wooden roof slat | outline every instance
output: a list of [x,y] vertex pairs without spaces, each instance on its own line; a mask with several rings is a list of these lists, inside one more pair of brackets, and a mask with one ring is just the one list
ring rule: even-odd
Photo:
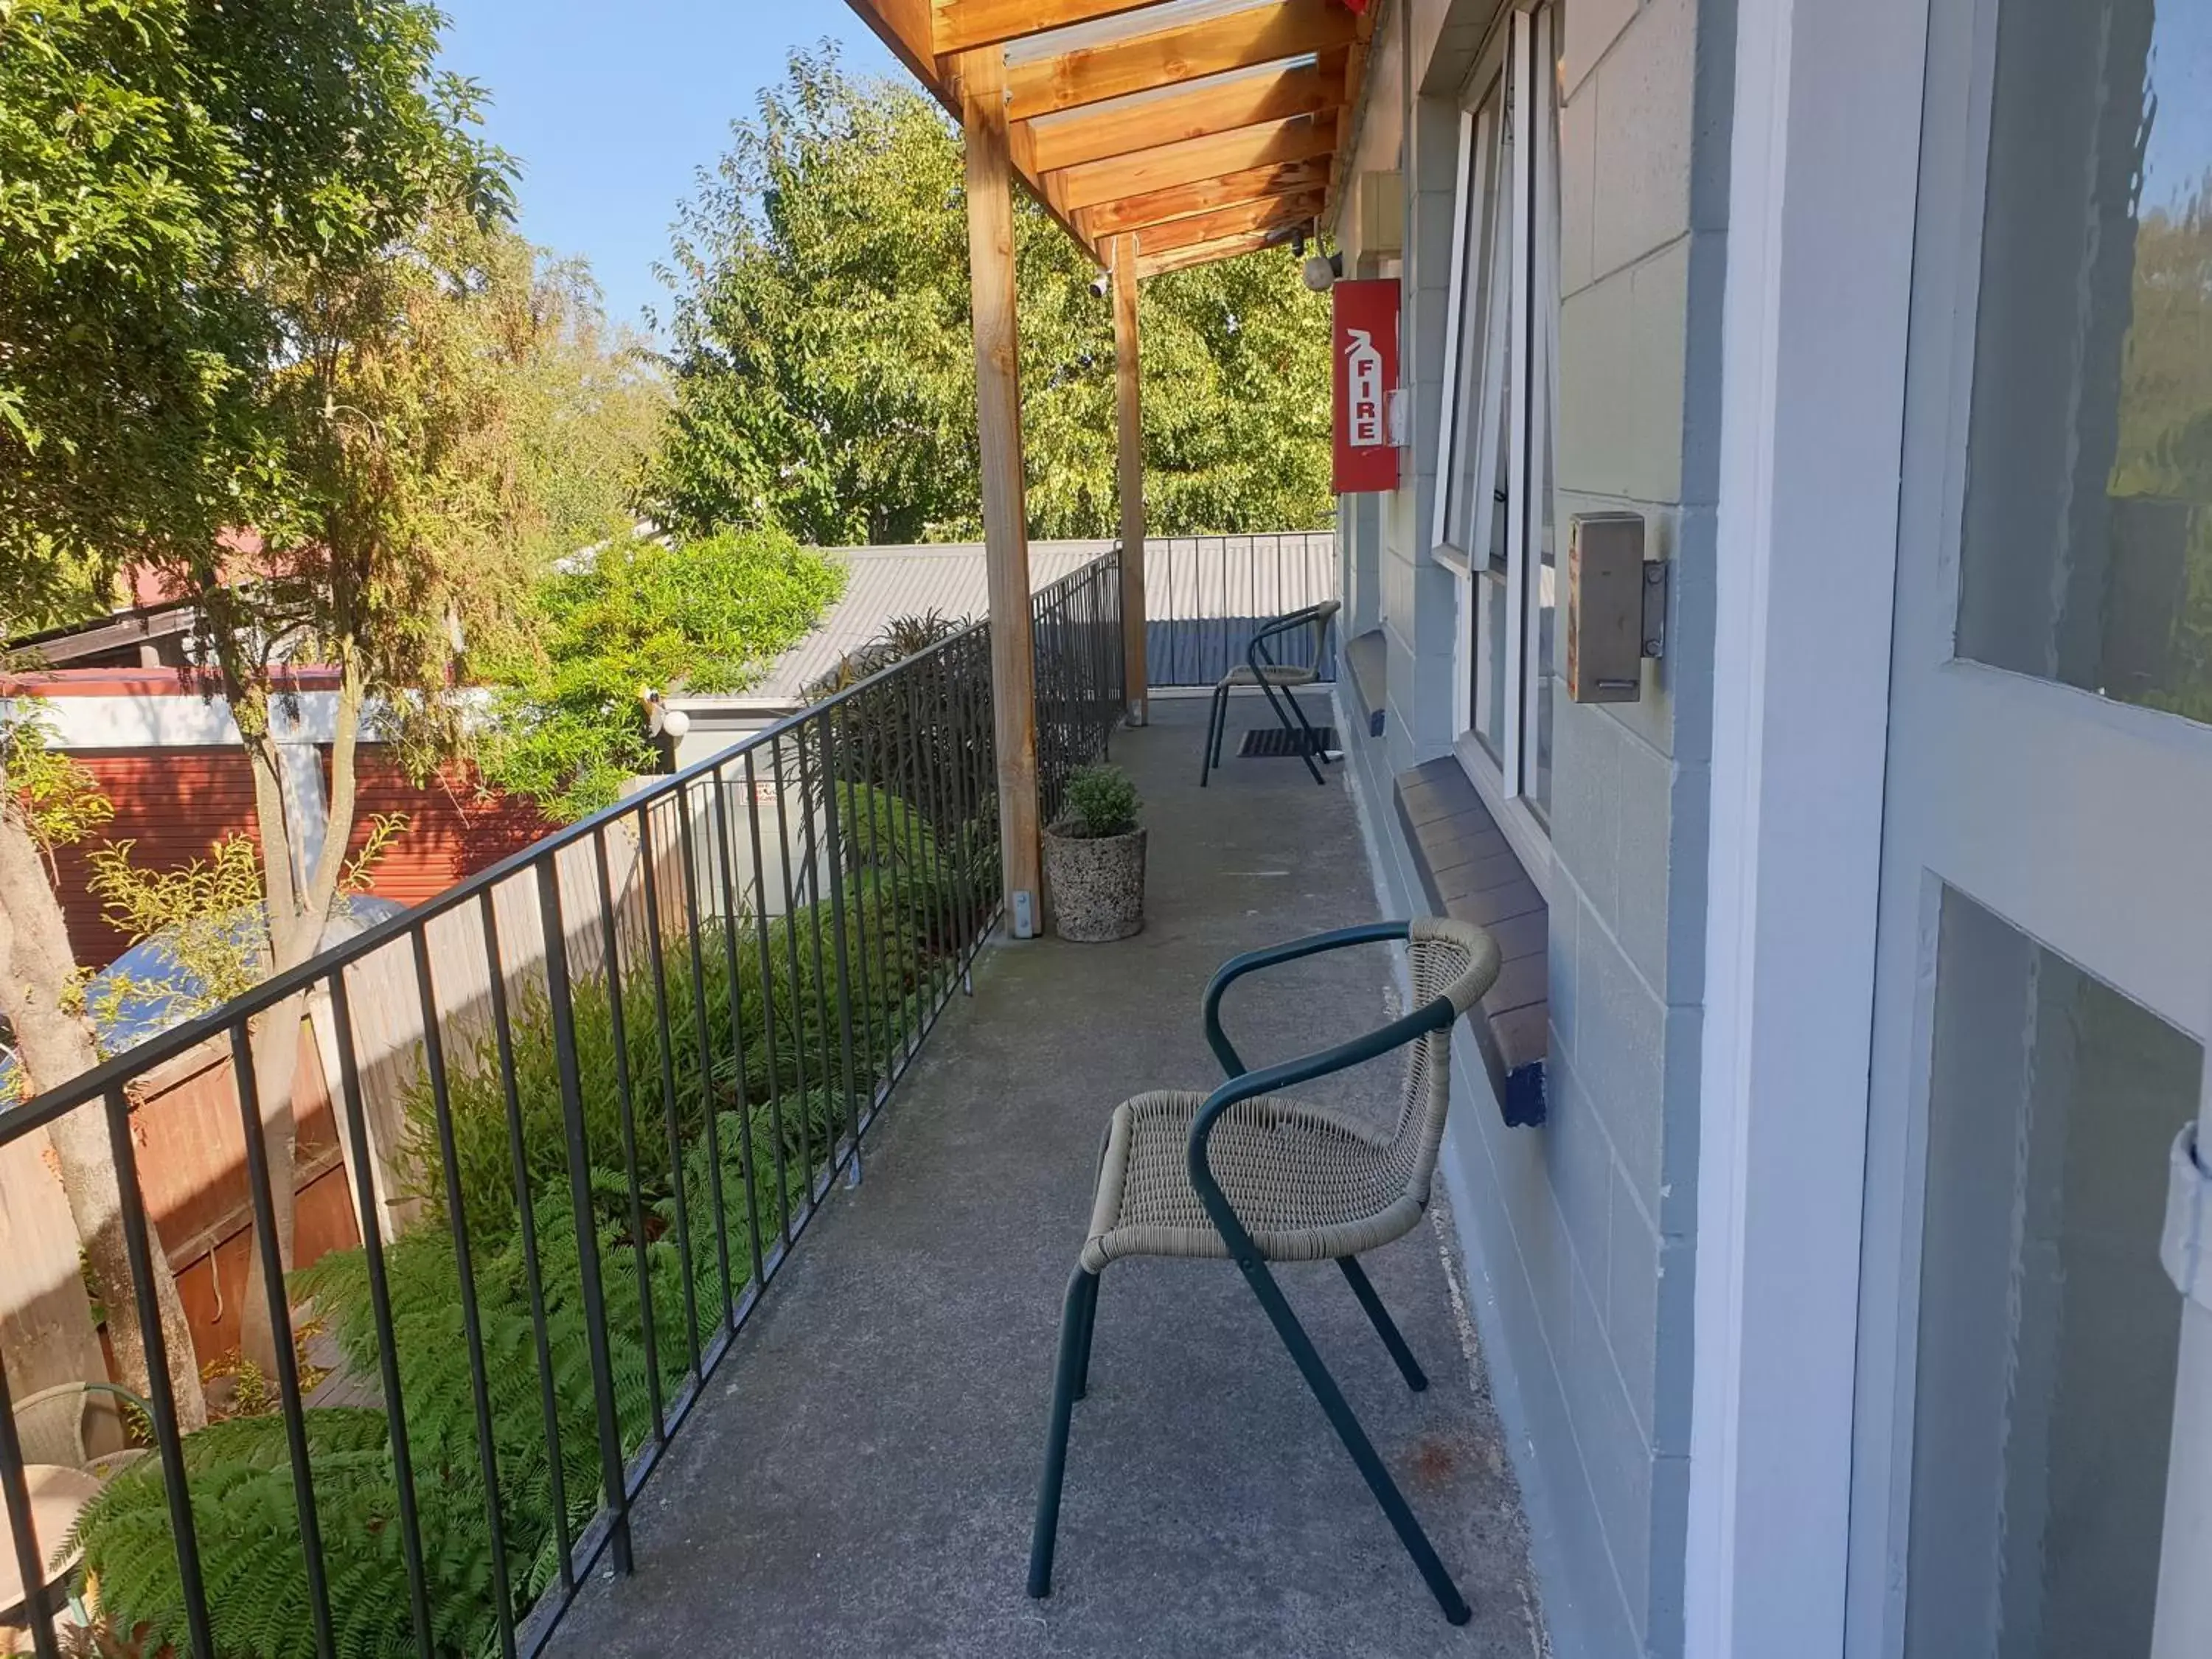
[[1031,163],[1038,172],[1051,172],[1178,142],[1336,108],[1341,104],[1342,64],[1300,63],[1273,72],[1244,73],[1199,83],[1180,91],[1136,99],[1075,115],[1060,115],[1027,124]]
[[1323,204],[1324,193],[1318,188],[1293,196],[1267,198],[1148,227],[1135,234],[1139,258],[1252,232],[1278,229],[1315,219]]
[[1197,244],[1149,258],[1140,258],[1136,265],[1139,280],[1195,265],[1217,261],[1264,249],[1280,234],[1277,230],[1255,232]]
[[1329,175],[1326,162],[1309,161],[1267,165],[1106,203],[1081,210],[1073,216],[1082,235],[1099,241],[1112,234],[1253,200],[1326,187]]
[[1119,40],[1008,66],[1009,117],[1019,120],[1279,60],[1328,52],[1351,45],[1358,35],[1358,19],[1339,0],[1280,0],[1276,3],[1184,23]]
[[939,0],[934,23],[934,50],[939,55],[1004,43],[1061,27],[1163,3],[1163,0]]
[[1048,173],[1060,207],[1068,211],[1274,163],[1327,158],[1335,148],[1335,118],[1325,115],[1281,120],[1177,143]]

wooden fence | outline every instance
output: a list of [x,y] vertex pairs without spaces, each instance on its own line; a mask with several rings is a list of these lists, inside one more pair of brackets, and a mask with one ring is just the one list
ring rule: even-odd
[[[348,964],[345,988],[380,1229],[389,1240],[422,1208],[404,1146],[407,1103],[422,1075],[426,1004],[435,1010],[450,1066],[459,1072],[493,1065],[493,974],[512,1005],[540,993],[546,975],[544,910],[535,872],[526,868],[489,889],[489,929],[483,905],[465,905],[431,919],[425,928],[430,983],[426,999],[411,938],[401,937]],[[142,1180],[203,1364],[235,1350],[252,1237],[243,1127],[228,1047],[208,1042],[151,1070],[133,1091],[133,1123]],[[106,1376],[71,1218],[42,1134],[0,1146],[0,1343],[14,1399],[70,1380]],[[296,1266],[358,1243],[358,1181],[346,1119],[336,1015],[327,991],[310,997],[294,1090]],[[560,909],[572,974],[590,980],[606,972],[610,915],[623,963],[640,959],[647,924],[641,840],[634,826],[609,832],[605,888],[590,845],[565,848],[557,858]],[[653,807],[655,865],[668,932],[687,927],[683,824],[672,799]],[[689,803],[697,910],[702,921],[720,909],[714,856],[716,809],[710,793],[695,792]],[[741,830],[749,803],[732,787],[730,821]]]

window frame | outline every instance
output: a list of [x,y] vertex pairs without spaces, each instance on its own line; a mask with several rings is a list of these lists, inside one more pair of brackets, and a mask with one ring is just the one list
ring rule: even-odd
[[[1540,886],[1549,871],[1549,812],[1535,794],[1542,673],[1544,598],[1559,591],[1556,523],[1547,564],[1545,529],[1557,516],[1529,509],[1551,497],[1555,465],[1558,357],[1558,104],[1555,5],[1535,0],[1502,14],[1460,92],[1449,276],[1430,556],[1453,573],[1459,593],[1454,648],[1452,726],[1456,756]],[[1483,630],[1492,605],[1504,606],[1503,696],[1495,752],[1484,732]],[[1494,483],[1502,447],[1507,480],[1503,559],[1477,551],[1498,546]]]

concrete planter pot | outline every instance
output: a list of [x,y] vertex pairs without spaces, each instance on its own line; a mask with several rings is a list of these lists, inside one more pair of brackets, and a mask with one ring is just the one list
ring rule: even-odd
[[1134,935],[1143,927],[1146,833],[1142,828],[1117,836],[1091,838],[1065,836],[1048,827],[1042,836],[1044,872],[1054,932],[1061,939],[1076,942],[1106,942]]

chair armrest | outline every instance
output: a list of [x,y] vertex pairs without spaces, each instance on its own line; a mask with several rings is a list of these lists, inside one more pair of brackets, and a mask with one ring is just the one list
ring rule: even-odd
[[[1278,617],[1257,629],[1248,642],[1246,660],[1254,672],[1264,680],[1263,667],[1278,666],[1273,653],[1267,648],[1267,641],[1314,626],[1325,611],[1334,614],[1328,601]],[[1316,657],[1320,643],[1316,640]]]
[[126,1388],[107,1381],[88,1381],[82,1385],[88,1392],[102,1392],[112,1395],[123,1403],[135,1409],[149,1421],[155,1414],[150,1402]]
[[[1210,1139],[1221,1116],[1236,1103],[1364,1063],[1452,1024],[1458,1015],[1449,998],[1438,996],[1419,1009],[1365,1035],[1322,1051],[1231,1078],[1209,1096],[1194,1119],[1188,1144],[1188,1174],[1206,1209],[1240,1266],[1256,1257],[1250,1237],[1222,1192],[1210,1165]],[[1255,967],[1267,965],[1259,958],[1285,960],[1364,939],[1327,934],[1231,962],[1216,976],[1218,982],[1242,962]],[[1344,934],[1364,933],[1369,939],[1394,937],[1371,929],[1342,929]],[[1374,924],[1383,930],[1395,926],[1401,937],[1405,924]]]
[[1248,1068],[1224,1032],[1219,1021],[1219,1003],[1229,985],[1249,973],[1330,951],[1367,943],[1403,940],[1409,937],[1409,923],[1399,921],[1362,925],[1328,932],[1240,955],[1220,967],[1207,985],[1203,1003],[1205,1030],[1208,1044],[1230,1079],[1246,1074]]

